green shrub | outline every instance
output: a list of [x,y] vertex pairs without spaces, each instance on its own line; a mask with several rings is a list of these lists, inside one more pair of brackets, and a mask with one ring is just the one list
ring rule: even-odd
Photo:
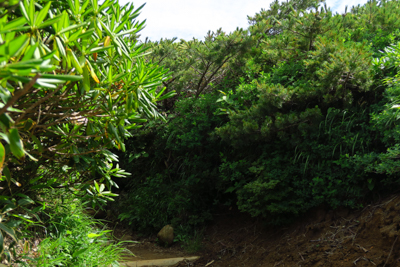
[[50,204],[46,211],[47,219],[45,223],[47,225],[46,230],[46,238],[41,241],[37,253],[37,255],[31,263],[38,266],[119,266],[118,261],[121,257],[124,250],[120,244],[113,244],[110,234],[110,230],[105,230],[100,221],[95,220],[84,213],[84,208],[78,199],[74,199],[73,196],[67,196],[63,202]]
[[122,6],[117,1],[79,0],[58,1],[38,0],[12,1],[0,2],[0,203],[0,257],[7,248],[3,244],[3,234],[17,242],[18,231],[40,223],[39,210],[36,194],[50,188],[69,188],[76,193],[75,197],[90,201],[93,205],[104,204],[115,195],[110,190],[117,185],[112,178],[128,175],[115,164],[117,157],[108,150],[114,148],[125,151],[124,139],[130,136],[129,130],[141,127],[136,124],[146,122],[146,118],[164,118],[157,110],[156,102],[175,95],[173,91],[163,95],[162,81],[168,77],[166,70],[143,59],[145,48],[137,42],[138,33],[145,24],[136,20],[142,7],[135,9],[132,3]]
[[211,219],[210,211],[213,204],[213,196],[217,193],[214,184],[218,172],[220,144],[212,139],[209,134],[217,126],[223,123],[223,117],[215,115],[218,106],[216,102],[218,96],[206,95],[196,99],[185,99],[177,102],[174,115],[172,115],[166,124],[151,123],[135,134],[127,143],[127,148],[130,153],[119,155],[122,166],[132,173],[132,179],[127,181],[125,186],[126,196],[120,199],[121,207],[125,206],[119,217],[129,223],[134,229],[153,233],[165,225],[172,223],[177,230],[181,224],[185,226],[184,232],[196,227]]

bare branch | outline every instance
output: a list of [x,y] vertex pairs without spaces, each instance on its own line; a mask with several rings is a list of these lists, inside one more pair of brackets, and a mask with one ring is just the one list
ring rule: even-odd
[[38,78],[40,78],[41,75],[40,74],[36,74],[36,76],[28,83],[23,87],[23,89],[16,91],[14,95],[0,110],[0,115],[2,115],[6,110],[7,112],[8,107],[12,106],[17,100],[28,92],[33,86],[36,82]]

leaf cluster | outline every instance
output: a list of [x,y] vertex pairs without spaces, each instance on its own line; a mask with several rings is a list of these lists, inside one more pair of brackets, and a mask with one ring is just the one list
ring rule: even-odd
[[118,1],[78,0],[57,1],[35,0],[22,0],[3,3],[0,9],[0,140],[0,200],[2,204],[0,224],[0,253],[3,252],[3,232],[14,238],[15,234],[10,229],[22,222],[31,225],[40,222],[35,209],[26,208],[24,204],[41,203],[36,198],[41,190],[52,188],[68,189],[77,197],[94,204],[103,204],[112,197],[111,188],[118,186],[111,177],[123,177],[129,175],[115,164],[118,158],[110,149],[125,151],[124,140],[131,135],[130,130],[139,128],[146,119],[165,119],[157,110],[157,102],[174,95],[174,90],[166,93],[161,83],[168,78],[167,70],[144,59],[147,48],[136,40],[139,31],[143,29],[145,23],[136,20],[142,7],[136,8],[131,4],[120,6]]

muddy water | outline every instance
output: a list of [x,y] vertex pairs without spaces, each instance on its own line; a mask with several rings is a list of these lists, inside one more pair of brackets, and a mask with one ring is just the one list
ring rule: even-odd
[[161,259],[145,260],[127,262],[124,262],[120,265],[130,267],[140,267],[157,266],[161,267],[162,266],[177,266],[177,264],[180,264],[184,262],[186,264],[190,264],[190,263],[199,259],[199,257],[182,257],[178,258]]
[[174,265],[179,262],[184,261],[188,261],[197,259],[190,255],[186,254],[181,251],[176,247],[169,248],[161,247],[153,243],[149,242],[141,242],[143,243],[128,245],[127,248],[132,254],[125,256],[121,266],[135,266],[133,267],[142,266],[170,266]]
[[134,254],[129,256],[124,257],[124,260],[134,261],[141,260],[162,259],[165,259],[172,258],[188,256],[181,252],[169,249],[161,248],[157,247],[156,245],[148,244],[136,244],[128,247],[127,248]]

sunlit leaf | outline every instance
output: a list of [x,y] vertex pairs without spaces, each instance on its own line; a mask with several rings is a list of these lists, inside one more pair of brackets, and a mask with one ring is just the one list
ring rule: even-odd
[[75,55],[75,54],[71,49],[67,49],[67,53],[69,58],[70,58],[72,64],[80,74],[83,74],[83,70],[76,56]]
[[51,19],[47,20],[39,25],[38,26],[39,29],[42,29],[54,24],[58,22],[61,18],[61,16],[56,16],[58,17],[55,17]]
[[111,40],[110,36],[107,36],[104,42],[104,47],[108,47],[110,45],[111,41]]
[[22,139],[21,141],[17,128],[16,130],[15,128],[10,130],[8,136],[10,142],[10,146],[11,152],[19,159],[21,158],[25,155],[23,145]]
[[17,38],[10,42],[9,49],[9,56],[14,57],[19,56],[19,55],[26,46],[27,45],[29,41],[28,39],[29,39],[28,35],[26,35],[24,34],[17,37]]
[[1,176],[3,168],[3,166],[5,159],[6,152],[4,147],[0,142],[0,176]]
[[7,233],[13,240],[14,238],[14,241],[18,241],[17,240],[14,230],[10,228],[3,223],[0,222],[0,229]]
[[[48,2],[40,11],[37,16],[35,21],[35,25],[37,25],[37,26],[41,24],[48,13],[48,12],[50,8],[51,2]],[[32,0],[31,0],[32,2],[34,1]]]

